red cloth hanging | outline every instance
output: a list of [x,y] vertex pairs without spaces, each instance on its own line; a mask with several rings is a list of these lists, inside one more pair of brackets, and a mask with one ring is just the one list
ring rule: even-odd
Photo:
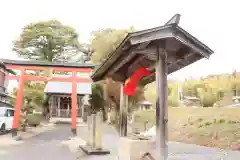
[[134,72],[134,73],[130,78],[125,84],[123,90],[124,94],[126,94],[130,96],[133,96],[138,85],[139,80],[143,77],[149,75],[150,75],[153,73],[149,71],[144,67],[140,67],[139,69]]

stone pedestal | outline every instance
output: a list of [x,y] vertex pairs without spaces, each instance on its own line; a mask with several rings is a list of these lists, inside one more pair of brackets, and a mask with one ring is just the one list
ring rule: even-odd
[[83,132],[83,127],[84,129],[88,127],[87,124],[81,123],[79,124],[77,124],[77,130],[76,128],[77,132],[77,136],[81,137],[81,132]]
[[86,144],[85,145],[81,145],[79,146],[82,151],[88,155],[103,155],[110,154],[110,151],[102,147],[102,135],[101,133],[102,117],[101,113],[97,113],[99,114],[93,114],[90,116],[88,116],[88,123],[87,127],[88,131],[88,136],[89,136]]
[[118,148],[118,154],[119,160],[138,160],[142,158],[146,153],[150,153],[154,150],[155,146],[155,144],[154,140],[141,140],[137,138],[127,137],[121,137],[120,140]]

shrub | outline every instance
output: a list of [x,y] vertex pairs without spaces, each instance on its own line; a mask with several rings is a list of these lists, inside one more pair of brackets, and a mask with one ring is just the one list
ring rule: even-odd
[[206,93],[203,94],[202,99],[202,106],[205,107],[212,107],[217,100],[215,95],[211,93],[206,92]]
[[213,123],[211,122],[205,122],[204,124],[205,126],[209,126]]
[[104,94],[103,91],[103,87],[101,83],[93,83],[92,86],[92,94],[89,100],[89,101],[91,105],[93,110],[98,111],[101,109],[104,109],[104,103],[105,103],[103,95]]
[[178,107],[179,106],[179,102],[177,97],[175,96],[168,96],[168,106],[173,107]]
[[31,114],[27,115],[27,117],[28,125],[31,126],[35,127],[39,125],[40,125],[41,120],[42,118],[40,114]]
[[225,119],[221,119],[217,121],[218,124],[222,124],[226,122],[226,120]]
[[231,120],[230,120],[229,119],[228,124],[235,124],[239,122]]

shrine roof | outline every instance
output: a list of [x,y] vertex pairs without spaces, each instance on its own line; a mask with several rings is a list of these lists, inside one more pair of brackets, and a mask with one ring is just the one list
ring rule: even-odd
[[[133,73],[137,69],[142,66],[146,67],[150,70],[154,72],[157,55],[156,55],[158,48],[164,49],[167,53],[168,59],[167,58],[168,71],[168,75],[203,58],[209,58],[213,51],[208,46],[201,42],[196,38],[179,26],[178,27],[178,23],[174,23],[170,24],[167,24],[163,26],[131,33],[129,33],[117,48],[114,52],[110,53],[108,57],[95,71],[92,76],[93,81],[98,81],[103,79],[107,77],[111,77],[115,81],[125,82]],[[155,80],[155,74],[150,75],[152,76],[146,77],[142,81],[143,85],[149,83]]]

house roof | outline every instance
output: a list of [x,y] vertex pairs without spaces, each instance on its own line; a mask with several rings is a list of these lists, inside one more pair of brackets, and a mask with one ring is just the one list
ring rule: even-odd
[[[72,92],[72,83],[70,82],[59,82],[52,81],[48,82],[44,90],[45,93],[50,94],[71,94]],[[88,95],[92,94],[91,82],[87,83],[77,83],[77,94],[80,95]],[[55,77],[69,77],[72,75],[55,75]]]
[[5,64],[0,60],[0,67],[2,68],[9,73],[14,74],[12,75],[16,75],[16,74],[13,70],[6,68]]
[[148,101],[147,102],[146,100],[139,103],[142,105],[152,105],[152,103]]
[[[170,24],[166,24],[166,25],[150,29],[140,31],[128,34],[114,52],[110,53],[106,61],[101,64],[95,71],[92,76],[93,81],[98,81],[110,76],[114,80],[124,82],[131,76],[136,69],[142,66],[149,68],[154,72],[155,68],[155,64],[157,56],[157,52],[158,48],[164,49],[167,53],[168,59],[168,74],[172,73],[203,58],[208,58],[213,52],[210,48],[201,42],[196,38],[175,23]],[[155,74],[147,78],[146,83],[149,83],[155,80]]]
[[14,98],[12,96],[4,92],[0,92],[0,96],[5,97]]
[[2,64],[7,65],[14,65],[29,66],[33,66],[50,67],[58,67],[75,68],[92,68],[96,67],[92,64],[88,63],[67,63],[51,62],[36,61],[24,60],[14,60],[4,59],[0,59],[0,62],[1,60]]

